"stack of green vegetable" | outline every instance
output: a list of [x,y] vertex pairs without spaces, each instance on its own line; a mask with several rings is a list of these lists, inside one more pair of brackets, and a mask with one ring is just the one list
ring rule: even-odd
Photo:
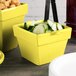
[[36,34],[41,34],[54,31],[61,30],[65,28],[65,26],[55,22],[53,22],[49,20],[47,22],[43,22],[42,20],[42,22],[38,21],[34,21],[28,22],[24,24],[24,29],[25,29]]

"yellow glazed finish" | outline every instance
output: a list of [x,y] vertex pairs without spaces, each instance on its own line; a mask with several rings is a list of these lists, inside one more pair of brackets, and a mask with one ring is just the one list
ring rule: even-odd
[[12,49],[17,47],[17,41],[15,37],[14,36],[12,26],[18,24],[22,23],[23,21],[24,23],[24,18],[28,11],[28,5],[27,4],[23,4],[14,8],[10,8],[5,10],[0,11],[0,49],[5,52]]
[[32,62],[37,65],[40,65],[45,64],[50,62],[55,58],[63,54],[64,54],[64,53],[68,39],[71,37],[71,31],[72,29],[70,27],[66,26],[66,28],[62,30],[55,32],[46,33],[37,35],[22,28],[23,26],[23,24],[18,24],[18,25],[13,27],[15,37],[17,38],[19,45],[22,57],[23,57],[28,60]]
[[[2,49],[3,42],[2,35],[2,26],[0,26],[0,49]],[[1,24],[1,23],[0,22],[0,24]]]
[[5,57],[2,51],[0,51],[0,63],[1,65],[4,60],[4,56]]
[[12,26],[16,24],[20,23],[24,21],[24,16],[19,16],[21,17],[18,17],[8,20],[2,22],[2,26],[4,26],[2,28],[3,32],[2,36],[3,34],[3,45],[2,49],[4,52],[12,49],[13,48],[17,47],[17,41],[15,37],[14,36]]
[[28,12],[28,8],[27,10],[28,5],[26,4],[22,4],[16,7],[11,8],[3,10],[0,10],[0,21],[6,20],[9,19],[23,15],[26,15]]

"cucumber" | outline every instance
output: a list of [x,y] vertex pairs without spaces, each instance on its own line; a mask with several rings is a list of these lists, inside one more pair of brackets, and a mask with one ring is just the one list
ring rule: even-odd
[[50,30],[55,31],[57,30],[56,25],[56,23],[49,20],[48,21],[48,25],[50,26]]
[[51,31],[51,30],[47,30],[46,33],[52,32]]
[[58,23],[54,22],[53,22],[49,20],[46,22],[45,22],[41,20],[42,21],[28,21],[28,22],[24,24],[24,28],[27,30],[36,34],[41,34],[53,31],[61,30],[65,28],[65,25],[62,25]]
[[26,23],[24,23],[24,29],[26,29],[27,31],[28,28]]
[[63,29],[65,29],[66,25],[62,25]]
[[45,23],[43,23],[43,26],[45,30],[45,33],[48,29],[49,31],[49,28],[47,24]]
[[38,34],[46,33],[45,32],[45,30],[42,24],[40,24],[34,27],[36,28],[33,29],[33,33]]
[[43,23],[43,20],[38,20],[34,23],[37,24]]
[[52,26],[51,25],[51,29],[54,31],[57,31],[56,23],[54,22]]
[[48,20],[47,23],[51,28],[53,24],[53,22],[49,20]]
[[33,32],[33,31],[35,27],[36,26],[30,26],[28,29],[28,31]]
[[31,26],[35,26],[35,21],[28,21],[24,24],[24,28],[28,30]]
[[36,22],[37,21],[32,21],[31,26],[35,26]]
[[58,30],[62,30],[63,28],[61,24],[57,23],[57,28]]

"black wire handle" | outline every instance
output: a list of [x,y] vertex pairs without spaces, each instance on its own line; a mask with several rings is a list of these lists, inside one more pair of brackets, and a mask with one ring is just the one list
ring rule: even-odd
[[58,22],[58,18],[57,11],[56,4],[55,0],[46,0],[45,7],[45,13],[44,18],[44,22],[46,22],[49,18],[50,7],[50,3],[51,3],[53,15],[53,18],[55,22]]

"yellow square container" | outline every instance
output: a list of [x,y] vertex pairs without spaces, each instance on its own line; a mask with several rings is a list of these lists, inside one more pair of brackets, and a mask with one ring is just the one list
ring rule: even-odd
[[11,8],[4,10],[0,10],[0,49],[5,52],[14,48],[17,47],[17,42],[15,37],[14,36],[12,26],[20,23],[24,22],[24,18],[25,16],[28,12],[28,5],[23,3],[20,4],[22,5],[12,8]]
[[54,32],[47,33],[41,34],[38,35],[28,31],[22,28],[24,25],[25,24],[18,24],[17,26],[13,26],[14,34],[15,37],[17,38],[19,45],[22,57],[23,57],[28,60],[37,65],[40,65],[45,64],[50,62],[55,58],[63,54],[64,54],[64,53],[68,39],[71,37],[71,31],[72,29],[70,27],[66,26],[66,28],[62,30]]

